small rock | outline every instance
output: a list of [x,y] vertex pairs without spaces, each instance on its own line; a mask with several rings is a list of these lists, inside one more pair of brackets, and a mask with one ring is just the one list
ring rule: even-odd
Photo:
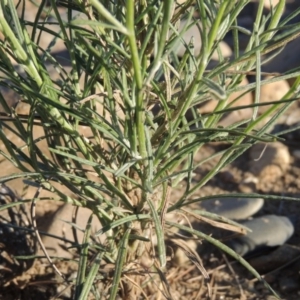
[[251,193],[256,192],[258,180],[256,177],[251,174],[246,174],[245,178],[241,182],[238,187],[239,191],[243,193]]
[[290,162],[290,155],[287,147],[278,141],[273,143],[267,144],[260,143],[256,144],[251,148],[250,153],[250,167],[249,171],[253,173],[254,175],[264,179],[264,181],[269,180],[269,179],[273,181],[278,179],[288,167]]
[[265,215],[265,216],[242,222],[243,225],[252,230],[252,232],[250,232],[245,235],[232,240],[227,243],[232,249],[242,256],[255,251],[270,247],[274,247],[282,245],[293,235],[294,231],[294,226],[289,218],[283,216],[269,215]]
[[278,165],[268,165],[261,171],[259,176],[261,180],[258,184],[257,187],[259,189],[265,190],[265,188],[270,188],[273,183],[279,178],[283,175],[282,168]]
[[240,220],[245,219],[253,215],[260,210],[263,205],[264,200],[260,198],[226,198],[217,200],[213,199],[204,201],[201,202],[201,207],[205,208],[208,211],[222,216],[231,219]]
[[[276,101],[281,100],[284,95],[289,91],[290,87],[287,81],[284,80],[280,80],[282,81],[279,81],[267,84],[261,86],[260,95],[260,100],[259,98],[260,103],[263,103]],[[271,103],[270,105],[262,106],[259,107],[259,112],[262,113],[264,112],[271,107]],[[264,78],[267,79],[272,78],[271,76]]]

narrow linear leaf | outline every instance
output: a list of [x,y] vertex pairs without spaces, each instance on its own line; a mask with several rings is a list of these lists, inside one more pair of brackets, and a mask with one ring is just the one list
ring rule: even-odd
[[164,232],[160,219],[154,206],[152,201],[151,200],[147,200],[147,202],[150,208],[152,215],[155,227],[155,229],[157,237],[157,243],[159,258],[160,264],[163,269],[166,265],[166,250],[165,245]]
[[[81,248],[80,257],[78,265],[78,272],[76,280],[75,298],[78,298],[82,291],[83,291],[85,280],[86,282],[86,273],[88,258],[89,245],[89,241],[91,233],[91,227],[93,216],[93,214],[91,214],[87,222],[86,228],[84,232],[84,235],[82,243],[83,247]],[[89,287],[85,287],[86,289]]]
[[217,97],[217,100],[225,100],[227,96],[225,90],[218,84],[212,80],[208,78],[203,77],[201,80],[208,88],[208,91],[213,95]]
[[79,300],[87,300],[89,296],[90,291],[93,284],[96,276],[97,276],[101,261],[102,257],[104,253],[103,252],[99,252],[96,257],[92,264],[83,286],[80,296],[78,299]]
[[110,230],[126,223],[134,221],[139,220],[151,219],[151,216],[146,214],[141,214],[139,215],[130,215],[121,219],[118,220],[104,227],[95,233],[95,236],[98,236]]
[[125,232],[124,236],[121,240],[118,250],[118,255],[115,264],[115,270],[111,289],[110,294],[109,300],[115,300],[118,290],[122,272],[124,268],[124,265],[128,249],[128,245],[129,237],[131,230],[131,228],[128,228]]

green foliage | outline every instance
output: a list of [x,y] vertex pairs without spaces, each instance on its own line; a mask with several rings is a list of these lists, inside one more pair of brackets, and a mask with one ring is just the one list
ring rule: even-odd
[[[156,257],[152,269],[163,273],[167,264],[165,236],[170,225],[189,232],[190,228],[166,221],[166,214],[182,209],[193,200],[192,196],[222,169],[258,141],[272,142],[277,138],[268,134],[268,130],[299,95],[297,88],[300,82],[299,71],[261,82],[261,57],[280,48],[299,34],[295,28],[287,26],[281,18],[285,2],[281,0],[266,19],[262,14],[262,0],[258,10],[253,33],[237,26],[237,17],[249,0],[235,1],[190,0],[178,6],[174,1],[120,1],[76,0],[59,2],[66,10],[67,20],[63,19],[55,1],[51,0],[48,8],[45,0],[41,1],[34,23],[25,19],[26,1],[19,1],[19,16],[12,0],[4,0],[0,6],[0,28],[3,38],[0,42],[0,85],[15,92],[30,107],[28,116],[20,116],[13,108],[8,106],[2,93],[0,99],[6,114],[12,118],[13,126],[1,119],[0,137],[7,150],[0,153],[22,172],[1,178],[1,182],[24,178],[53,193],[55,199],[90,208],[103,227],[96,235],[106,238],[101,250],[91,238],[94,234],[87,229],[85,239],[82,243],[79,273],[76,284],[76,299],[86,299],[99,278],[98,271],[101,260],[116,264],[115,271],[110,291],[110,299],[115,299],[120,287],[120,281],[128,265],[144,256]],[[228,102],[229,95],[242,90],[246,93],[255,90],[256,94],[252,118],[233,124],[227,128],[218,128],[218,122],[225,113],[239,109]],[[196,166],[192,158],[207,142],[228,141],[229,147],[219,154],[220,160],[197,184],[190,181]],[[288,93],[261,115],[257,114],[260,86],[269,82],[294,77],[295,83]],[[179,31],[180,19],[193,20],[195,10],[200,13],[202,46],[200,54],[195,55],[193,42],[187,45],[183,57],[177,58],[176,50],[188,26]],[[231,60],[223,58],[218,44],[230,30],[234,37],[234,56]],[[68,71],[51,51],[52,47],[62,40],[72,69]],[[217,104],[213,112],[202,116],[195,106],[214,98]],[[170,190],[184,179],[188,182],[186,189],[180,198],[170,200]],[[249,43],[244,53],[239,51],[239,32],[249,33]],[[243,87],[239,85],[248,72],[256,70],[256,82]],[[206,239],[236,257],[232,250],[200,232],[193,232],[197,236]],[[39,46],[45,31],[54,37],[47,48]],[[7,130],[15,133],[22,141],[21,147],[7,138]],[[98,252],[93,266],[89,269],[87,257],[90,250]],[[211,69],[209,65],[215,50],[219,55],[219,62]],[[34,138],[34,130],[38,125],[44,129],[44,137]],[[40,150],[38,143],[42,140],[48,144],[49,155]],[[60,26],[59,32],[49,28],[50,16]],[[157,247],[151,247],[151,233],[157,236]],[[238,258],[255,276],[260,277],[242,258]],[[57,181],[71,192],[64,193],[56,186]],[[55,67],[55,74],[48,72],[49,66]]]

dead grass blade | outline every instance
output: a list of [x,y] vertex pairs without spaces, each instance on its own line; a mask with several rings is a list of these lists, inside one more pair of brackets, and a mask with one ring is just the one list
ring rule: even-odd
[[209,283],[209,275],[205,268],[204,267],[202,261],[197,252],[188,245],[189,244],[182,240],[171,239],[173,240],[171,241],[179,247],[179,248],[183,250],[185,254],[194,265],[196,266],[203,276],[207,285],[209,298],[210,296],[211,298],[212,292],[211,287]]

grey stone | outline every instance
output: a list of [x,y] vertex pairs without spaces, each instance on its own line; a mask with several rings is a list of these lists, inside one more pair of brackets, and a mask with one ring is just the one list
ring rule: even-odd
[[256,250],[268,247],[274,247],[282,245],[293,235],[294,231],[294,226],[289,218],[283,216],[269,215],[264,216],[243,222],[242,223],[243,225],[252,230],[252,232],[250,232],[244,236],[239,237],[228,242],[227,245],[231,247],[235,251],[239,254],[243,256]]
[[201,202],[201,206],[210,212],[215,213],[222,216],[230,219],[241,220],[246,219],[253,215],[260,210],[264,203],[264,200],[260,198],[223,198],[225,199],[216,200],[214,199]]

